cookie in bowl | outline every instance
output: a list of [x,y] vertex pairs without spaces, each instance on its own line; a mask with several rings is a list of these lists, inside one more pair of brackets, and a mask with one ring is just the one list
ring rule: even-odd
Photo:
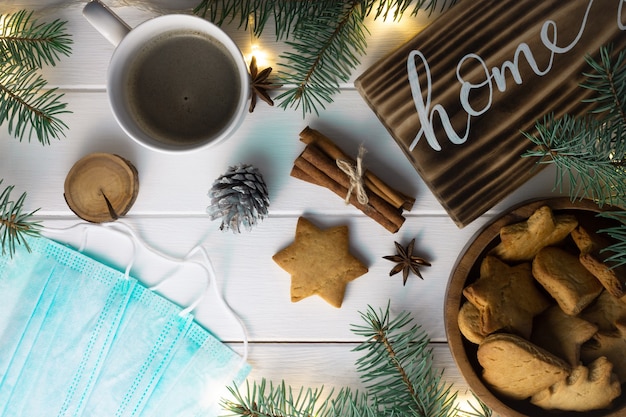
[[[452,355],[461,373],[474,394],[497,414],[514,417],[548,417],[559,411],[569,416],[616,417],[626,415],[626,394],[621,372],[626,344],[626,298],[616,298],[580,260],[580,254],[587,253],[599,254],[597,246],[583,250],[573,239],[572,234],[581,229],[592,232],[616,225],[612,220],[596,216],[601,211],[595,203],[585,200],[572,203],[567,197],[525,203],[508,211],[483,228],[467,245],[454,267],[448,285],[445,306],[445,326]],[[494,296],[487,309],[473,293],[475,288],[483,286],[484,262],[500,265],[501,276],[490,283],[502,300]],[[530,267],[530,277],[523,278],[523,282],[532,289],[523,294],[517,289],[519,275],[509,272]],[[483,325],[485,311],[506,325],[489,327]],[[521,326],[516,324],[521,310],[531,317]],[[544,307],[531,312],[521,306],[534,304]],[[551,232],[544,232],[535,227],[543,223]],[[607,349],[621,340],[623,348]],[[625,332],[620,335],[619,330],[623,323]]]

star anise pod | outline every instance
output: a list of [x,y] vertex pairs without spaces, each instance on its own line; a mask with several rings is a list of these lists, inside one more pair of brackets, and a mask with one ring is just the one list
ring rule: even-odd
[[249,70],[251,78],[251,101],[249,109],[249,112],[253,112],[256,106],[257,98],[260,98],[268,104],[273,107],[274,103],[268,93],[268,90],[279,88],[281,85],[273,83],[269,78],[272,71],[271,67],[266,68],[259,72],[259,70],[257,66],[256,57],[253,56],[250,63]]
[[413,250],[416,239],[412,239],[406,249],[397,242],[394,242],[397,250],[397,254],[392,256],[383,256],[384,259],[397,263],[392,269],[389,274],[390,277],[402,271],[403,275],[403,284],[405,286],[410,272],[423,279],[419,270],[419,266],[431,266],[430,263],[423,259],[413,255]]

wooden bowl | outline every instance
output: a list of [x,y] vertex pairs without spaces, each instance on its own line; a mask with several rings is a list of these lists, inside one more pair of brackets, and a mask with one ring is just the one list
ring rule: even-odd
[[596,214],[602,210],[593,202],[588,200],[573,202],[568,197],[526,202],[513,208],[488,224],[472,238],[459,257],[448,282],[444,310],[444,320],[450,349],[453,357],[462,375],[470,388],[478,398],[494,411],[504,417],[549,417],[560,416],[611,417],[626,416],[626,383],[622,387],[622,395],[614,400],[612,409],[581,413],[548,411],[532,405],[528,400],[518,401],[501,397],[491,392],[481,379],[481,367],[476,359],[477,345],[468,341],[461,335],[457,320],[459,310],[465,299],[462,294],[463,288],[472,283],[479,275],[480,264],[486,253],[500,242],[499,233],[502,226],[526,220],[537,209],[543,205],[549,205],[555,213],[568,213],[576,215],[580,224],[590,230],[595,230],[616,225],[612,220],[596,218]]

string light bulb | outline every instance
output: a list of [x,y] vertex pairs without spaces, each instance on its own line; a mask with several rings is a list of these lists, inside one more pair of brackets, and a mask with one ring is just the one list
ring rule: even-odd
[[251,44],[251,51],[250,56],[246,57],[246,61],[249,65],[253,56],[256,57],[257,64],[260,68],[264,68],[268,66],[268,55],[266,51],[260,48],[258,44]]
[[265,50],[261,48],[258,42],[258,38],[255,37],[254,33],[256,24],[254,14],[250,14],[248,17],[248,29],[250,36],[250,50],[249,54],[245,55],[244,58],[247,64],[249,66],[253,56],[256,57],[257,67],[263,68],[269,66],[269,55]]

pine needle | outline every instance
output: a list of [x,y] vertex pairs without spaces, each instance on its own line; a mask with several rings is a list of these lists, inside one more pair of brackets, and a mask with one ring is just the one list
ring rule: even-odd
[[428,337],[421,327],[414,325],[408,313],[403,313],[395,319],[390,319],[389,304],[385,311],[377,312],[370,307],[361,315],[365,323],[353,326],[352,331],[366,339],[354,349],[364,354],[357,362],[357,369],[368,389],[364,394],[345,388],[340,389],[335,396],[332,391],[325,395],[322,389],[293,389],[283,382],[276,386],[263,379],[258,383],[246,383],[245,394],[236,387],[229,387],[232,399],[222,401],[223,408],[233,416],[276,417],[381,417],[385,416],[420,417],[454,417],[458,411],[455,404],[456,394],[451,392],[451,387],[441,383],[441,374],[432,368],[433,358]]
[[404,312],[394,319],[390,318],[388,305],[386,311],[377,313],[370,307],[361,316],[367,324],[363,326],[353,326],[353,332],[367,339],[354,350],[366,353],[357,361],[357,367],[369,395],[373,397],[378,406],[402,415],[423,417],[450,416],[454,414],[456,394],[451,392],[451,387],[443,384],[441,378],[442,374],[432,368],[434,359],[432,351],[429,347],[430,339],[420,326],[414,324],[408,312]]
[[398,22],[408,10],[413,17],[422,12],[443,11],[457,0],[257,0],[202,0],[194,10],[196,14],[209,19],[218,25],[237,22],[240,28],[249,29],[257,37],[262,34],[268,22],[274,20],[276,40],[284,40],[294,50],[279,54],[280,84],[290,86],[287,91],[277,97],[279,107],[301,109],[303,114],[317,113],[333,100],[334,95],[340,91],[340,84],[348,81],[365,53],[367,32],[365,18],[371,15],[374,19],[391,17]]
[[[232,416],[252,416],[265,417],[288,416],[297,417],[320,416],[329,416],[333,406],[332,391],[323,396],[323,387],[319,389],[306,389],[302,387],[298,390],[294,390],[286,385],[284,381],[276,385],[263,379],[259,384],[253,382],[252,386],[246,381],[246,392],[244,396],[237,387],[228,387],[234,400],[224,400],[221,407],[230,412]],[[342,406],[347,402],[346,393],[339,395]]]
[[614,243],[603,249],[602,253],[610,254],[604,261],[612,268],[616,268],[626,264],[626,211],[607,211],[599,214],[600,217],[611,219],[618,223],[616,226],[600,230],[599,233],[605,233],[611,238]]
[[56,89],[47,89],[47,83],[37,72],[44,65],[55,65],[61,55],[70,55],[72,40],[66,30],[65,23],[58,20],[48,23],[40,23],[32,17],[32,12],[20,11],[5,16],[0,31],[0,124],[8,122],[8,132],[20,140],[27,137],[29,142],[34,135],[42,145],[48,145],[51,138],[57,138],[64,135],[64,130],[68,128],[59,118],[60,114],[69,113],[61,99],[63,95],[58,93]]
[[438,10],[441,12],[455,3],[457,0],[399,0],[377,1],[368,0],[363,2],[363,7],[367,8],[367,15],[373,15],[374,19],[381,18],[385,20],[391,18],[396,22],[400,20],[407,10],[411,9],[410,16],[416,16],[423,11],[430,14]]
[[338,2],[335,6],[302,22],[294,31],[294,40],[285,42],[295,50],[279,56],[287,62],[281,64],[284,70],[279,71],[282,85],[296,85],[276,98],[283,101],[278,105],[284,108],[302,108],[303,115],[318,111],[318,107],[324,108],[326,103],[332,102],[332,96],[340,91],[340,82],[347,82],[352,72],[359,62],[359,57],[365,53],[366,44],[362,10],[358,4],[350,4],[346,6]]
[[40,68],[44,65],[56,65],[61,55],[69,56],[71,52],[70,46],[73,42],[70,35],[65,30],[66,23],[58,20],[48,23],[40,23],[32,17],[33,13],[24,10],[5,16],[0,29],[0,53],[5,61],[31,68]]
[[536,124],[536,136],[525,132],[524,136],[537,146],[525,153],[522,157],[536,157],[539,164],[553,164],[557,168],[555,187],[562,191],[564,180],[569,180],[570,186],[569,193],[572,200],[588,198],[596,201],[601,208],[604,204],[621,205],[626,204],[626,104],[623,98],[626,91],[626,66],[624,52],[614,55],[612,46],[600,48],[600,60],[596,61],[590,57],[585,58],[593,71],[585,74],[587,80],[580,86],[593,91],[594,95],[585,101],[594,104],[593,109],[589,115],[581,117],[574,117],[567,114],[560,118],[549,115]]
[[566,115],[556,120],[553,115],[547,115],[542,122],[536,124],[537,135],[523,134],[537,147],[524,153],[523,157],[536,157],[539,164],[553,164],[556,169],[555,188],[563,192],[564,185],[569,183],[569,194],[573,201],[585,198],[597,201],[600,206],[607,204],[614,205],[626,201],[626,171],[622,161],[626,151],[623,133],[620,127],[598,121],[592,117],[578,118]]
[[[2,249],[2,255],[8,253],[11,257],[15,252],[16,246],[22,244],[30,251],[28,244],[25,239],[25,236],[39,236],[41,227],[40,223],[31,219],[37,210],[29,212],[24,212],[24,204],[27,193],[23,193],[15,202],[11,198],[11,193],[15,186],[7,186],[0,194],[0,245]],[[2,180],[0,180],[0,185],[2,184]]]
[[613,46],[609,45],[600,49],[600,59],[598,62],[589,56],[586,57],[586,61],[593,71],[584,73],[586,81],[580,86],[594,92],[595,96],[584,101],[595,104],[592,113],[597,114],[605,114],[604,120],[613,120],[613,122],[619,121],[622,125],[626,124],[626,102],[625,98],[626,90],[626,76],[625,63],[626,51],[621,51],[616,56],[613,50]]
[[63,134],[67,126],[58,116],[70,112],[66,110],[66,104],[60,101],[64,94],[59,94],[56,89],[46,89],[47,82],[38,73],[36,68],[26,69],[18,64],[4,64],[0,69],[0,124],[8,122],[8,132],[21,140],[26,136],[30,142],[33,134],[42,145],[49,145],[51,138],[57,138]]

